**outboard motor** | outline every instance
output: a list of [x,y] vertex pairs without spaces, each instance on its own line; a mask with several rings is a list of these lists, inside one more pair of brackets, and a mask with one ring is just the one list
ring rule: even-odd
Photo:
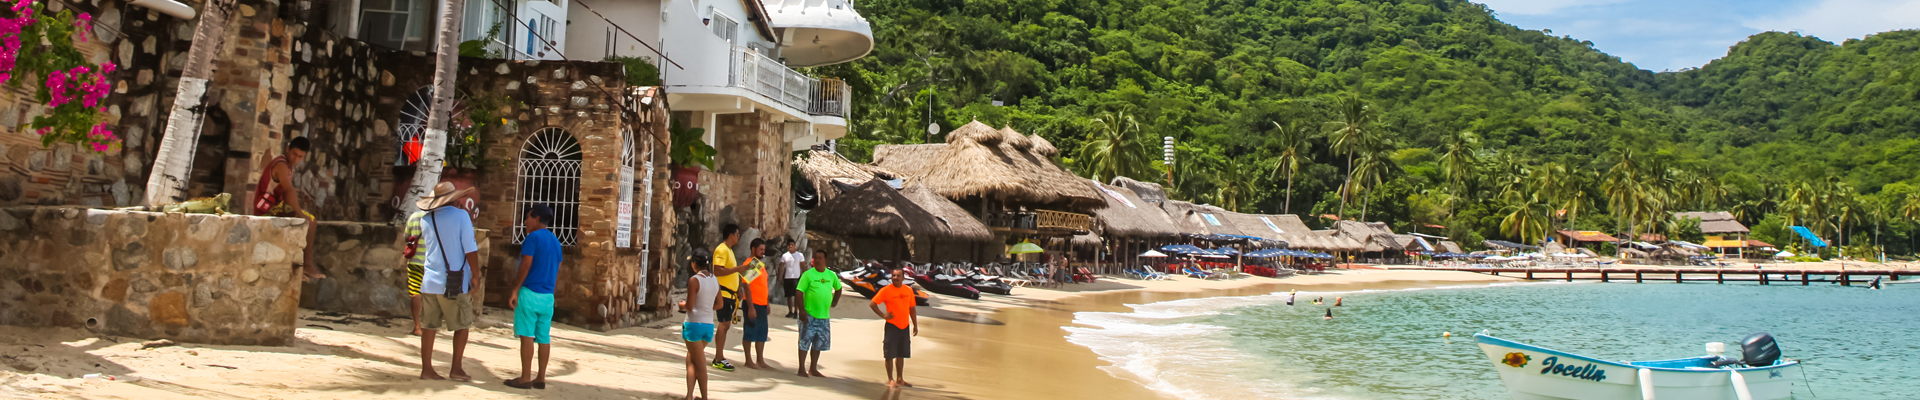
[[1773,337],[1769,333],[1762,332],[1751,335],[1743,340],[1741,344],[1743,355],[1743,363],[1751,367],[1759,367],[1772,365],[1777,362],[1781,354]]

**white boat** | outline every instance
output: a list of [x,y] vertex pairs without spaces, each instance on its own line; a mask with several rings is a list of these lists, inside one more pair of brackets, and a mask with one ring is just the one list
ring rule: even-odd
[[1556,399],[1597,400],[1631,399],[1704,400],[1745,400],[1792,399],[1792,385],[1785,370],[1798,365],[1798,361],[1778,359],[1778,351],[1769,335],[1757,334],[1742,342],[1746,360],[1732,360],[1716,355],[1660,361],[1614,362],[1491,337],[1483,333],[1474,336],[1498,372],[1514,400]]

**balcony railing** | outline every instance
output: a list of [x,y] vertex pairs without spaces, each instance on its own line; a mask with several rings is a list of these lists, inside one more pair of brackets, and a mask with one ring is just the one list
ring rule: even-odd
[[1033,211],[1018,211],[992,214],[983,219],[990,227],[1037,230],[1091,231],[1092,219],[1090,215],[1047,210],[1037,210]]
[[850,114],[850,88],[845,82],[838,79],[818,79],[807,76],[751,48],[735,46],[730,68],[729,85],[746,89],[768,97],[781,104],[793,107],[812,115],[823,115],[845,117]]

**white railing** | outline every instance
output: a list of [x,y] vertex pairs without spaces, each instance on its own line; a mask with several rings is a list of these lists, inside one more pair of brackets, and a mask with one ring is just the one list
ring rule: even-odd
[[816,79],[789,68],[779,61],[765,56],[751,48],[735,46],[730,62],[729,86],[740,87],[768,97],[779,103],[799,109],[809,114],[845,117],[850,114],[849,87],[845,82],[838,79]]

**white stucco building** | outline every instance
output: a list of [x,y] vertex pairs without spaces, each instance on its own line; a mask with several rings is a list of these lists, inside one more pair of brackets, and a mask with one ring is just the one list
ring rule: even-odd
[[[501,58],[557,60],[561,58],[556,49],[565,49],[569,0],[464,0],[463,20],[460,41],[468,41],[492,37],[494,44],[488,48]],[[327,26],[337,34],[356,39],[378,46],[398,50],[432,52],[437,30],[440,0],[311,0],[314,11],[306,17],[319,26]]]

